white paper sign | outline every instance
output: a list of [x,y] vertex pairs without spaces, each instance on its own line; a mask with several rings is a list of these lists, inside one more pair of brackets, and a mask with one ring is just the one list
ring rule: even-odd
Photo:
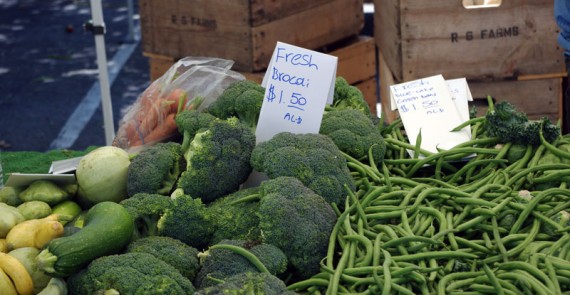
[[280,42],[278,42],[275,49],[267,71],[262,83],[266,90],[256,131],[257,143],[268,140],[280,132],[305,133],[318,133],[320,128],[323,113],[325,106],[328,101],[332,102],[334,91],[334,84],[338,58],[333,56]]
[[390,86],[390,92],[392,103],[392,109],[398,109],[401,118],[404,124],[405,129],[411,144],[415,145],[417,136],[421,129],[421,138],[422,136],[421,148],[430,152],[437,153],[439,148],[444,150],[449,149],[458,144],[470,140],[470,134],[462,130],[461,132],[451,132],[452,129],[464,122],[457,109],[447,84],[442,75],[439,75]]
[[[458,79],[446,80],[453,102],[454,102],[459,115],[462,122],[469,120],[469,109],[468,102],[474,100],[468,86],[466,78],[460,78]],[[461,130],[469,135],[471,134],[470,126],[467,126]]]

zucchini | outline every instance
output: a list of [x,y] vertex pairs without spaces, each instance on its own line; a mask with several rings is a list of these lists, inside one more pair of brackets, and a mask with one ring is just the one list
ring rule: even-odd
[[68,276],[85,266],[93,260],[100,257],[121,252],[130,241],[134,227],[134,222],[131,216],[123,206],[117,203],[109,201],[105,201],[94,205],[86,214],[83,228],[73,235],[57,238],[49,242],[46,248],[39,254],[37,258],[40,268],[46,272],[55,276],[64,277]]

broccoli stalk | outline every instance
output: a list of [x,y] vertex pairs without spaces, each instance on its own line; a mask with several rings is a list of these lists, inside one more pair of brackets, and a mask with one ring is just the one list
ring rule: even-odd
[[170,197],[158,194],[138,193],[120,202],[133,218],[135,226],[133,237],[135,239],[150,236],[154,236],[159,235],[158,222],[162,217],[166,211],[173,207],[173,202]]

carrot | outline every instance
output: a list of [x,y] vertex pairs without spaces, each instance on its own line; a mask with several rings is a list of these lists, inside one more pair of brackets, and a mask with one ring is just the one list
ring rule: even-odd
[[148,144],[154,142],[160,141],[170,137],[174,134],[177,129],[176,125],[175,120],[176,113],[169,113],[164,119],[161,124],[160,124],[154,129],[144,137],[144,144]]

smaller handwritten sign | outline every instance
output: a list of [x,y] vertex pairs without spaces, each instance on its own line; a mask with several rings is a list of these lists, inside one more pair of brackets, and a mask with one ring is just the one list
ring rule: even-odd
[[268,140],[280,132],[305,133],[318,133],[320,128],[323,113],[325,106],[328,101],[332,102],[338,58],[333,56],[280,42],[278,42],[275,49],[262,83],[266,90],[256,131],[257,143]]
[[408,136],[410,143],[415,145],[417,136],[421,129],[421,138],[422,136],[421,148],[430,152],[437,153],[439,149],[449,149],[456,145],[469,140],[471,137],[469,133],[462,130],[461,132],[451,132],[451,130],[465,121],[460,114],[450,92],[449,87],[442,75],[439,75],[390,86],[390,92],[392,104],[392,109],[398,109],[401,118]]
[[[469,109],[468,102],[474,100],[468,86],[467,80],[464,78],[457,78],[459,79],[446,80],[452,99],[459,114],[460,118],[462,122],[469,120]],[[471,134],[471,130],[470,126],[467,126],[461,130],[469,135]]]

